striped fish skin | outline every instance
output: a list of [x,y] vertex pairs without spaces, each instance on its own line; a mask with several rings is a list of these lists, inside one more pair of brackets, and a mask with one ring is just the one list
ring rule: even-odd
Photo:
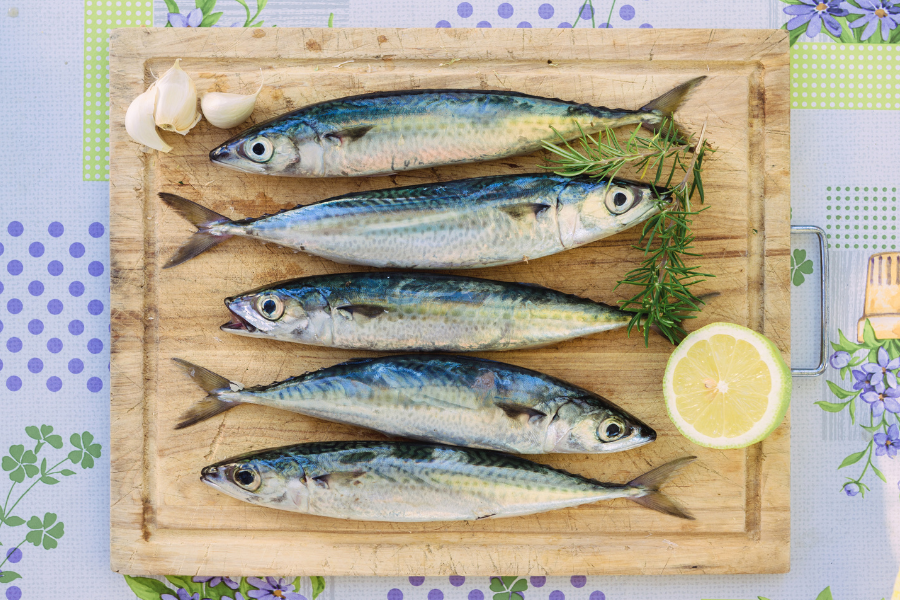
[[690,515],[657,490],[658,486],[679,468],[692,461],[693,457],[678,459],[647,473],[627,484],[604,483],[555,469],[512,455],[492,451],[406,442],[327,442],[295,445],[252,453],[228,459],[201,469],[201,481],[232,497],[261,506],[327,517],[369,521],[408,522],[453,521],[521,516],[616,498],[626,498],[668,514],[690,519]]
[[[166,266],[174,266],[198,254],[190,248],[207,248],[234,235],[260,239],[342,263],[394,268],[459,269],[505,265],[546,256],[602,239],[631,227],[658,212],[658,200],[667,200],[667,190],[652,190],[648,185],[623,179],[601,180],[584,177],[570,178],[544,173],[485,177],[349,194],[255,219],[232,221],[175,195],[161,194],[164,201],[199,227],[197,232]],[[201,210],[201,216],[191,216]]]
[[351,361],[267,385],[245,388],[221,378],[210,384],[208,374],[219,377],[203,368],[180,360],[176,362],[210,394],[186,413],[185,426],[245,403],[287,410],[347,424],[366,427],[392,435],[433,442],[527,454],[550,453],[608,453],[632,449],[654,441],[657,433],[643,422],[597,394],[541,373],[499,362],[462,356],[409,355]]
[[387,351],[442,351],[465,352],[518,349],[539,346],[626,326],[633,314],[608,305],[534,285],[425,273],[417,274],[379,272],[314,276],[273,284],[224,300],[233,320],[222,326],[223,332],[330,347]]
[[248,173],[301,177],[370,176],[430,167],[490,160],[533,152],[541,148],[544,141],[572,140],[584,133],[596,133],[602,129],[641,124],[652,127],[674,112],[690,92],[704,78],[697,78],[679,86],[638,110],[612,109],[506,91],[468,90],[408,90],[374,93],[331,100],[301,108],[252,127],[210,151],[210,161]]

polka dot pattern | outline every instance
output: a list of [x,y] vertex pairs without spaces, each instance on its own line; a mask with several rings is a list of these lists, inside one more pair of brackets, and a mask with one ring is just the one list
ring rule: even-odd
[[6,322],[0,321],[0,388],[5,393],[34,394],[80,389],[95,394],[108,388],[108,302],[102,294],[108,291],[107,228],[100,222],[71,224],[24,219],[20,221],[0,222],[0,254],[4,254],[0,276],[0,315]]
[[825,198],[826,223],[825,228],[829,248],[841,249],[884,250],[894,251],[898,249],[897,237],[898,217],[898,199],[900,195],[897,187],[859,186],[827,186]]
[[[508,600],[521,600],[525,598],[552,600],[562,600],[578,598],[592,600],[606,600],[605,593],[589,585],[587,576],[556,577],[549,580],[544,576],[534,576],[527,578],[527,585],[524,591],[509,592],[503,591],[495,593],[493,588],[488,589],[488,585],[499,583],[500,577],[480,578],[467,578],[463,576],[452,575],[447,578],[413,576],[406,579],[410,587],[395,587],[381,593],[386,600],[442,600],[448,599],[484,600],[490,598]],[[448,581],[451,587],[445,586]],[[467,590],[464,586],[473,588]]]
[[813,108],[868,110],[900,110],[900,44],[833,44],[799,43],[791,48],[791,106],[796,109]]
[[105,181],[109,179],[109,80],[108,35],[114,27],[152,27],[153,0],[85,0],[84,67],[83,136],[83,180],[88,181]]
[[[435,23],[435,28],[467,27],[484,28],[503,27],[532,28],[536,22],[539,27],[567,28],[578,27],[594,27],[601,28],[626,26],[625,27],[653,28],[650,23],[631,23],[640,12],[631,4],[625,4],[619,7],[612,13],[596,10],[592,3],[580,1],[574,6],[556,2],[544,2],[537,4],[514,2],[485,3],[464,1],[450,5],[455,8],[455,15],[449,14],[448,18],[439,20]],[[599,22],[608,18],[614,19],[615,23]]]

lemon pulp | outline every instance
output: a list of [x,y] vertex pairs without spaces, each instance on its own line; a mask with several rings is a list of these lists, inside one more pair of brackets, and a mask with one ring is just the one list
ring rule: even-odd
[[687,337],[670,357],[664,382],[664,390],[670,417],[683,434],[696,443],[706,446],[721,448],[743,447],[766,437],[782,420],[790,400],[790,381],[789,370],[772,342],[756,332],[733,324],[720,323],[707,326]]

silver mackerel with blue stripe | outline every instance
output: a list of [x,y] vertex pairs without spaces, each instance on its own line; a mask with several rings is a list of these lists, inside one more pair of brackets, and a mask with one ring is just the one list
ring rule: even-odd
[[380,92],[325,101],[293,111],[250,128],[211,151],[210,158],[214,163],[249,173],[301,177],[371,176],[445,165],[485,161],[532,152],[541,148],[544,141],[571,140],[583,133],[595,133],[605,128],[641,124],[653,129],[672,115],[703,76],[680,85],[637,110],[607,108],[508,91],[474,90],[407,90]]
[[396,268],[450,269],[488,267],[515,263],[550,255],[613,235],[643,221],[658,211],[656,202],[668,199],[668,191],[625,179],[603,180],[586,177],[564,177],[548,173],[475,178],[349,194],[274,214],[234,221],[181,197],[164,193],[160,197],[199,229],[166,264],[166,268],[178,265],[234,235],[279,244],[341,263]]
[[173,360],[209,395],[189,408],[177,428],[187,427],[245,403],[287,410],[329,420],[374,429],[384,433],[433,442],[527,454],[550,453],[608,453],[632,449],[656,440],[653,429],[601,396],[555,378],[517,366],[471,357],[435,355],[410,355],[354,360],[267,385],[246,387],[178,358]]
[[659,489],[673,474],[693,461],[696,457],[683,457],[664,464],[624,484],[606,483],[555,469],[517,456],[494,451],[409,442],[357,442],[350,441],[301,444],[254,452],[224,460],[201,469],[201,481],[230,496],[258,506],[327,517],[368,521],[407,522],[454,521],[521,516],[611,499],[625,498],[662,513],[686,519],[694,518]]
[[627,326],[633,314],[602,303],[535,285],[426,273],[373,272],[313,276],[272,284],[224,300],[233,318],[220,328],[224,331],[241,335],[330,347],[383,351],[435,351],[468,352],[517,349],[544,345]]

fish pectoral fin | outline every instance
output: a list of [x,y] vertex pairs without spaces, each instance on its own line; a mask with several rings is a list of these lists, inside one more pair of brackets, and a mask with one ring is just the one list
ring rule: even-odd
[[533,419],[538,420],[547,417],[547,414],[539,410],[526,406],[508,403],[495,403],[510,419],[519,420],[523,422],[528,422]]
[[314,483],[319,487],[323,489],[329,489],[333,486],[348,485],[362,485],[360,478],[367,473],[364,471],[356,471],[352,472],[347,472],[329,473],[311,478]]
[[380,306],[359,304],[360,305],[344,305],[336,308],[339,314],[345,318],[357,321],[376,318],[388,312],[386,308]]
[[351,128],[328,133],[323,136],[328,139],[335,142],[340,145],[361,139],[375,127],[373,126],[361,126],[357,127]]
[[541,203],[526,203],[500,207],[499,210],[507,214],[514,220],[521,220],[532,216],[536,218],[545,211],[550,208],[550,205]]

